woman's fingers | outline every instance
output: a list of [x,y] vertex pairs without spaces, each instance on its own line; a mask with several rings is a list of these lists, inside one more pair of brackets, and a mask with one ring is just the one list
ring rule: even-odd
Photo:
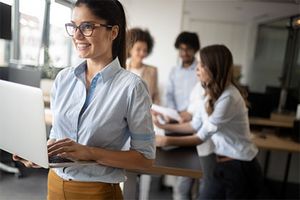
[[66,139],[57,140],[59,141],[52,142],[48,144],[48,149],[53,147],[54,146],[62,146],[67,144],[71,142],[72,142],[72,140],[68,138],[64,138]]
[[60,140],[53,143],[49,145],[48,146],[48,153],[52,155],[53,154],[54,156],[54,153],[60,152],[60,153],[64,151],[69,150],[67,147],[72,146],[74,143],[71,139],[67,138],[66,139]]
[[48,145],[48,156],[58,156],[75,160],[89,160],[90,158],[90,152],[88,147],[84,145],[79,144],[72,140],[68,138],[60,140]]
[[23,159],[21,158],[15,154],[14,153],[12,157],[14,161],[21,161]]
[[54,147],[50,150],[48,150],[48,154],[49,156],[58,155],[69,152],[71,152],[75,149],[71,146],[61,146],[63,147],[55,148]]
[[24,159],[20,157],[19,156],[14,154],[12,157],[14,161],[17,161],[22,163],[28,168],[39,168],[41,167],[32,162]]

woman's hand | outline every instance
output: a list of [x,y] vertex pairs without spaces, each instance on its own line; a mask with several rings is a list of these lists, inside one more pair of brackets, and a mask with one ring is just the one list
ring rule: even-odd
[[153,122],[158,128],[165,129],[166,125],[166,122],[160,117],[162,116],[157,115],[153,117]]
[[160,113],[155,111],[152,109],[151,108],[151,112],[153,119],[161,118],[161,121],[164,121],[164,123],[168,123],[172,120],[170,118]]
[[182,119],[178,122],[181,123],[188,122],[192,120],[192,116],[189,112],[185,111],[180,112],[179,114],[181,118]]
[[41,168],[41,167],[30,161],[24,159],[14,154],[12,157],[14,161],[17,161],[22,163],[28,168]]
[[66,158],[73,160],[92,160],[91,154],[90,147],[77,143],[74,141],[68,138],[64,138],[66,139],[59,140],[53,143],[48,145],[48,155],[51,156],[56,156],[56,155],[61,157]]
[[158,147],[162,147],[167,146],[167,137],[165,136],[160,135],[156,135],[155,138],[156,142],[156,146]]

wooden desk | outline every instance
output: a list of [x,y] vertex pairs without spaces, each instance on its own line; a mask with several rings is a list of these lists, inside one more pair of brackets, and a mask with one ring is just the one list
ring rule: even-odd
[[171,175],[180,176],[185,176],[195,178],[201,178],[202,174],[201,169],[199,158],[196,147],[182,147],[169,150],[164,150],[160,148],[156,148],[156,158],[153,166],[145,171],[131,171],[133,172],[145,174]]
[[201,170],[200,161],[196,148],[197,147],[181,147],[176,149],[168,150],[164,150],[160,148],[157,148],[156,155],[155,163],[151,168],[141,171],[126,171],[127,176],[127,180],[124,185],[124,199],[137,199],[138,195],[138,189],[139,183],[138,174],[150,174],[169,175],[182,176],[186,176],[194,178],[201,178],[202,174]]
[[278,121],[266,118],[252,117],[250,117],[249,120],[250,125],[254,125],[269,126],[276,127],[289,128],[293,128],[293,122],[287,121]]
[[[260,148],[270,150],[276,150],[290,152],[294,152],[299,153],[300,151],[300,143],[298,143],[294,141],[289,138],[285,138],[277,136],[273,134],[270,134],[258,132],[252,132],[253,134],[253,142]],[[264,135],[265,138],[262,138],[261,135]]]

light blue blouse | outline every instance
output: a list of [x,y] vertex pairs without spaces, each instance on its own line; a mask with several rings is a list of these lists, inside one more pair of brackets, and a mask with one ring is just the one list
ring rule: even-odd
[[258,152],[258,150],[251,140],[250,136],[250,132],[248,116],[248,110],[245,105],[244,101],[240,93],[236,87],[230,84],[225,90],[218,99],[215,104],[213,113],[209,116],[206,112],[205,107],[205,103],[207,98],[201,102],[201,106],[196,114],[192,119],[191,126],[197,131],[197,135],[200,139],[204,141],[210,138],[213,142],[214,146],[214,152],[217,154],[226,156],[240,160],[244,160],[249,161],[253,159]]
[[190,96],[191,92],[198,81],[197,75],[196,74],[196,70],[198,62],[197,63],[196,58],[190,67],[185,68],[181,65],[173,68],[172,69],[170,73],[169,78],[167,85],[166,98],[166,102],[167,106],[174,109],[178,111],[184,111],[188,108]]
[[[49,137],[57,139],[70,138],[81,144],[96,147],[113,150],[121,150],[124,144],[129,137],[131,138],[130,148],[142,153],[146,158],[155,159],[155,144],[153,126],[150,112],[151,102],[146,85],[139,77],[121,67],[117,58],[94,76],[91,83],[88,95],[86,89],[85,71],[87,66],[86,61],[74,68],[68,68],[61,71],[56,78],[52,91],[51,98],[51,109],[54,117],[52,130]],[[55,172],[61,177],[66,180],[71,179],[81,181],[117,183],[125,180],[124,170],[122,169],[99,165],[75,166],[55,169]]]

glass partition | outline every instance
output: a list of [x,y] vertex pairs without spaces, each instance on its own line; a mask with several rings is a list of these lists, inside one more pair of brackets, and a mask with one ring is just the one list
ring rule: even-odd
[[299,23],[297,27],[291,24],[295,16],[290,17],[259,25],[257,39],[255,55],[252,68],[251,69],[251,74],[249,84],[250,91],[253,92],[267,93],[268,95],[273,97],[269,104],[272,104],[274,108],[278,108],[278,111],[286,110],[290,110],[294,111],[296,108],[300,98],[300,60],[299,41],[300,37],[299,32]]

